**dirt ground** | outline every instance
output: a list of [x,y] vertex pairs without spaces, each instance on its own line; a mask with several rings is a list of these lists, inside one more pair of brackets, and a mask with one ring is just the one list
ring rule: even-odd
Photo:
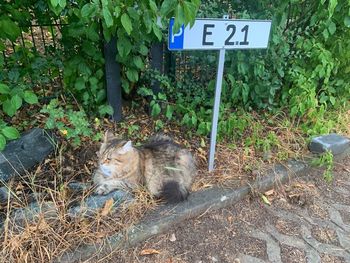
[[184,222],[170,229],[167,233],[150,239],[136,247],[116,253],[110,258],[108,262],[121,263],[137,262],[148,263],[171,263],[175,262],[192,263],[219,262],[317,262],[327,263],[350,262],[350,162],[350,157],[336,164],[334,172],[334,180],[329,184],[322,179],[322,172],[319,168],[313,170],[300,179],[295,180],[277,189],[264,193],[271,205],[266,204],[259,196],[249,197],[230,207],[216,211],[207,211],[199,217]]

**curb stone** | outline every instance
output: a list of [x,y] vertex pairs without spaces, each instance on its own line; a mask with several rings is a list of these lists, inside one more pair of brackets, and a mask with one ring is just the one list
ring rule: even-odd
[[[142,219],[142,223],[127,229],[124,233],[120,233],[104,238],[101,243],[89,245],[84,245],[80,246],[73,251],[65,253],[54,262],[78,262],[93,258],[97,259],[107,255],[119,248],[126,248],[132,246],[149,238],[164,232],[173,226],[187,219],[195,217],[211,209],[215,210],[229,206],[244,198],[248,194],[256,192],[264,192],[287,181],[307,173],[311,167],[306,161],[291,160],[285,165],[278,164],[266,172],[266,175],[249,186],[244,186],[237,189],[226,189],[217,187],[193,193],[189,197],[187,201],[174,205],[169,205],[160,207],[156,211],[152,212]],[[350,154],[350,146],[345,151],[334,156],[334,160],[338,161],[344,158]]]
[[16,177],[43,161],[50,153],[54,151],[55,147],[55,138],[51,134],[51,133],[39,128],[35,128],[30,130],[23,133],[19,139],[11,141],[7,144],[5,148],[0,154],[0,182],[8,182],[11,178]]

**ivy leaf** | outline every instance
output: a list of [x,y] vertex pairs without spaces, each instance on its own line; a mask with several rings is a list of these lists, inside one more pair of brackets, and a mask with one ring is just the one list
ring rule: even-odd
[[149,10],[145,10],[145,11],[142,18],[143,19],[143,23],[146,28],[146,30],[147,34],[151,32],[152,30],[152,24],[153,24],[151,12]]
[[0,83],[0,93],[3,94],[9,94],[10,93],[10,89],[6,84]]
[[94,10],[94,6],[90,3],[88,3],[84,5],[81,10],[81,15],[83,18],[90,17],[92,14]]
[[250,90],[248,85],[246,84],[243,85],[242,94],[244,104],[247,104],[248,100],[249,92]]
[[334,12],[336,5],[337,7],[338,1],[339,0],[329,0],[329,4],[328,8],[329,16],[332,16]]
[[10,102],[12,101],[8,99],[4,101],[2,106],[3,110],[7,115],[11,117],[15,115],[16,110],[15,106]]
[[108,8],[106,7],[107,8],[103,8],[103,17],[105,21],[106,25],[108,28],[112,26],[113,24],[113,19],[111,14]]
[[201,122],[198,127],[197,132],[198,135],[206,135],[207,133],[207,126],[206,122]]
[[13,127],[5,127],[1,130],[3,134],[3,136],[4,134],[6,138],[11,140],[19,138],[20,135],[18,131]]
[[58,0],[58,3],[59,5],[62,9],[65,8],[66,4],[66,0]]
[[17,24],[14,22],[10,20],[5,18],[0,20],[0,32],[4,32],[6,36],[7,37],[12,41],[16,41],[17,37],[19,36],[21,31]]
[[156,4],[153,0],[149,0],[150,9],[155,13],[157,13],[158,9]]
[[129,36],[132,30],[132,25],[131,21],[129,17],[125,12],[121,17],[121,21],[122,25],[127,33]]
[[334,22],[330,22],[329,27],[328,25],[328,30],[331,36],[332,35],[335,33],[336,29],[336,24]]
[[111,116],[112,116],[114,111],[113,112],[113,108],[109,105],[103,105],[99,106],[99,107],[98,111],[101,116],[103,116],[107,114]]
[[1,134],[0,135],[0,151],[3,151],[6,145],[6,141],[5,137]]
[[161,41],[162,37],[162,33],[160,29],[157,24],[153,23],[152,27],[153,29],[154,34],[155,34],[159,41]]
[[125,37],[123,38],[119,38],[117,41],[117,48],[120,56],[122,57],[126,57],[130,52],[132,48],[131,42],[126,38]]
[[350,16],[346,16],[344,19],[344,23],[346,27],[350,27]]
[[16,95],[11,98],[11,102],[14,106],[17,111],[22,105],[22,98],[17,95]]
[[168,17],[174,10],[176,6],[177,2],[178,1],[168,0],[164,0],[162,4],[160,10],[162,16],[164,17]]
[[53,7],[57,7],[59,3],[59,0],[50,0],[51,4]]
[[142,69],[144,68],[144,64],[141,57],[139,56],[135,56],[133,60],[134,65],[139,69],[143,70]]
[[141,45],[139,49],[139,53],[144,56],[146,56],[148,53],[148,49],[145,45]]
[[31,104],[35,104],[38,103],[38,99],[36,95],[37,94],[32,93],[34,92],[29,91],[25,91],[24,94],[24,99],[27,103]]
[[172,117],[174,111],[174,107],[170,105],[167,105],[166,112],[165,116],[166,116],[169,121],[170,119],[171,121]]
[[151,115],[152,116],[154,117],[159,115],[161,111],[160,105],[158,103],[154,103],[156,104],[153,104],[152,108]]
[[127,78],[132,82],[137,82],[139,77],[138,74],[139,73],[135,70],[133,69],[128,69],[126,72]]
[[193,25],[196,12],[196,7],[193,3],[185,1],[183,4],[184,13],[186,21],[187,22],[191,21],[191,25]]
[[119,17],[121,12],[121,8],[118,6],[116,6],[114,10],[114,17],[117,18]]

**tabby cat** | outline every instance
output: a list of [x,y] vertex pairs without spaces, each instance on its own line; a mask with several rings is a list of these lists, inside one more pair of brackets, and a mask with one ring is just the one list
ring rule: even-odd
[[98,167],[93,178],[97,194],[106,194],[115,189],[133,189],[140,185],[144,185],[152,195],[166,199],[170,203],[174,203],[185,200],[189,193],[196,171],[196,166],[195,161],[192,155],[188,150],[181,147],[170,138],[164,135],[157,135],[151,138],[147,144],[139,147],[134,147],[130,141],[121,140],[116,138],[111,132],[107,131],[102,144],[98,153]]

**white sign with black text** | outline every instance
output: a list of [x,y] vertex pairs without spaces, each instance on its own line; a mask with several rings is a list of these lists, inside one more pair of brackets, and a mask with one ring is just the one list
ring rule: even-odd
[[217,19],[196,19],[192,28],[189,24],[187,27],[182,26],[177,33],[173,32],[174,19],[171,19],[169,29],[169,50],[198,50],[202,49],[206,50],[221,49],[258,49],[267,48],[271,26],[271,20],[239,20]]

